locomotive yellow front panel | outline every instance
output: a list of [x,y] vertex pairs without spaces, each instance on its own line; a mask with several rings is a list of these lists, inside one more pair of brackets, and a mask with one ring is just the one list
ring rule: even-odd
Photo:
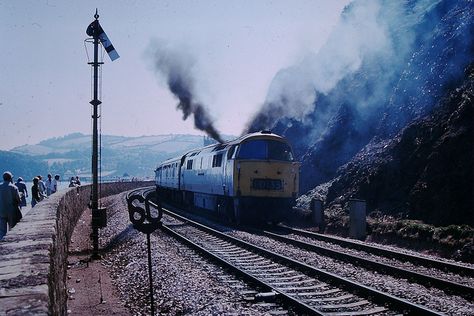
[[299,164],[295,162],[267,161],[257,160],[236,160],[234,166],[234,185],[235,195],[258,197],[268,197],[291,198],[295,198],[298,192],[299,174]]

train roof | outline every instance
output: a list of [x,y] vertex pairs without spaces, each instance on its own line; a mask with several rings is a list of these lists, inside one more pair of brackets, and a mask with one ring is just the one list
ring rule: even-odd
[[273,138],[280,139],[284,140],[284,138],[280,136],[269,131],[259,131],[261,132],[256,132],[243,135],[233,140],[228,141],[223,143],[213,144],[203,147],[192,150],[186,153],[187,156],[204,151],[218,151],[223,149],[232,145],[239,144],[249,139],[254,138]]
[[233,140],[228,141],[223,143],[213,144],[204,147],[193,149],[178,157],[171,158],[166,160],[159,164],[160,165],[170,164],[181,160],[185,156],[189,157],[198,155],[202,152],[208,152],[219,151],[236,144],[239,144],[243,142],[253,138],[268,139],[278,139],[286,141],[282,136],[273,133],[267,130],[263,130],[263,131],[246,134],[239,137]]
[[266,130],[263,130],[263,131],[251,133],[244,135],[234,140],[228,142],[228,144],[231,144],[240,143],[251,138],[273,138],[284,139],[282,136],[275,134],[270,131]]
[[169,158],[165,160],[158,164],[158,166],[163,165],[169,164],[173,163],[178,162],[180,161],[182,156],[178,156],[178,157]]

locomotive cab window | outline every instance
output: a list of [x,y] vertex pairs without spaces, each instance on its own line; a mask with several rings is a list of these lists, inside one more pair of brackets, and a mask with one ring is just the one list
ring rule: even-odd
[[185,169],[190,170],[191,170],[193,166],[193,160],[188,160],[187,163],[187,168]]
[[221,153],[219,154],[217,154],[213,156],[212,168],[213,167],[218,167],[222,166],[222,158],[223,154]]
[[294,161],[293,155],[291,149],[289,145],[283,142],[271,140],[252,140],[241,144],[237,159],[256,159],[269,160],[290,161]]
[[236,151],[236,147],[237,148],[239,147],[236,145],[232,145],[228,151],[227,154],[227,158],[228,160],[234,158],[235,158],[234,155]]

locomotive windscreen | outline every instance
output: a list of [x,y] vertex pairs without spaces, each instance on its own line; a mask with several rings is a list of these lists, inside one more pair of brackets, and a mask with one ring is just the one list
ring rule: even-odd
[[242,143],[238,155],[237,159],[254,159],[269,160],[290,161],[294,161],[293,155],[291,149],[289,145],[283,142],[271,140],[253,140]]

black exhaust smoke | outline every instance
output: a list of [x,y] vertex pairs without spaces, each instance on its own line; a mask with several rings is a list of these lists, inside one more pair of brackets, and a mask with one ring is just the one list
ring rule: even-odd
[[204,106],[196,100],[195,93],[193,93],[195,80],[193,74],[194,62],[190,56],[186,54],[184,50],[174,49],[163,43],[159,43],[153,46],[152,56],[154,63],[155,70],[164,77],[167,82],[169,89],[179,101],[177,108],[183,112],[183,120],[185,120],[192,114],[194,117],[194,127],[205,132],[211,137],[220,143],[224,143],[220,135],[213,125],[211,117]]
[[274,103],[265,103],[261,108],[259,112],[255,114],[247,124],[242,134],[243,135],[248,133],[257,132],[263,130],[272,130],[277,122],[281,119],[287,114],[284,107],[278,105]]
[[179,76],[175,76],[171,74],[168,79],[168,85],[171,92],[179,99],[179,103],[176,108],[180,109],[183,113],[183,120],[186,120],[192,113],[194,116],[194,126],[200,130],[204,131],[211,137],[220,143],[224,143],[223,142],[222,138],[214,127],[210,118],[205,108],[199,103],[193,101],[193,96],[189,88],[183,78]]

